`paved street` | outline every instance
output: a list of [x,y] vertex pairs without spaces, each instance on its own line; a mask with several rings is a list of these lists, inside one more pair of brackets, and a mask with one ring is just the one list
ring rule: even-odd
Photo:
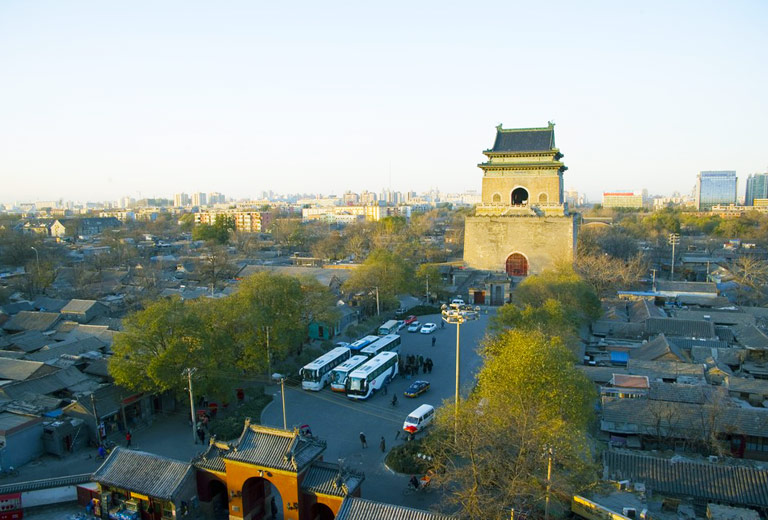
[[[384,436],[387,449],[404,441],[402,434],[397,441],[395,435],[402,430],[402,424],[408,413],[423,403],[439,406],[444,398],[453,398],[455,386],[455,363],[456,325],[447,325],[441,330],[439,315],[419,317],[421,323],[430,322],[438,324],[438,329],[431,335],[401,331],[401,355],[413,354],[431,358],[434,362],[433,372],[411,377],[430,381],[431,387],[428,392],[414,399],[404,397],[403,392],[411,382],[400,375],[390,384],[386,397],[381,392],[366,401],[353,401],[341,394],[332,392],[329,387],[320,392],[303,391],[300,387],[286,386],[286,411],[288,427],[310,424],[313,434],[329,443],[323,459],[330,461],[342,460],[348,467],[365,472],[366,478],[362,490],[363,497],[371,499],[423,508],[440,499],[436,494],[419,494],[402,496],[409,477],[390,472],[384,465],[384,455],[379,448],[380,438]],[[478,343],[484,336],[489,315],[481,314],[480,319],[461,325],[461,372],[460,377],[462,392],[466,392],[472,385],[481,360],[476,351]],[[283,421],[279,386],[272,388],[275,398],[262,413],[262,424],[282,427]],[[368,443],[368,449],[362,449],[359,437],[361,431],[365,433]],[[398,393],[398,407],[390,405],[393,392]],[[435,347],[430,346],[433,335],[438,340]]]
[[[314,433],[329,443],[324,458],[329,461],[343,460],[345,465],[364,472],[363,497],[426,509],[440,498],[435,494],[402,496],[408,477],[390,472],[384,465],[384,456],[379,449],[380,438],[384,435],[387,449],[404,441],[395,437],[408,413],[423,403],[439,405],[444,398],[453,398],[455,370],[455,326],[447,325],[440,330],[438,316],[420,317],[421,322],[438,323],[438,330],[431,336],[401,331],[401,353],[431,357],[435,363],[432,374],[419,374],[418,378],[431,381],[431,389],[414,400],[401,395],[410,382],[400,375],[390,384],[388,396],[379,394],[366,401],[353,401],[326,388],[323,392],[308,392],[296,387],[286,387],[287,422],[289,427],[310,424]],[[134,431],[132,448],[187,461],[202,449],[201,445],[193,444],[185,408],[181,407],[175,414],[157,417],[152,426]],[[47,455],[20,468],[20,476],[3,479],[2,484],[93,471],[102,463],[94,458],[95,450],[83,450],[62,459]],[[470,388],[480,361],[475,348],[485,332],[488,315],[481,315],[479,321],[469,322],[461,327],[461,382],[464,389]],[[279,386],[267,388],[276,398],[262,413],[262,423],[282,428],[282,412]],[[68,505],[29,512],[26,517],[42,520],[67,517],[62,513],[79,511],[78,506]],[[369,447],[363,451],[359,439],[360,430],[366,433]],[[398,406],[394,409],[390,403],[392,392],[398,392]],[[112,440],[123,446],[125,440],[116,434]],[[437,339],[436,347],[431,347],[432,336]]]

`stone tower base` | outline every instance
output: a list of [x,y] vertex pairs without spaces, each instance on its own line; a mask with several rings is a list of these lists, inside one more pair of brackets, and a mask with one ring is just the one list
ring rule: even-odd
[[466,218],[465,227],[464,260],[469,267],[493,271],[505,271],[507,258],[514,253],[520,253],[528,259],[528,274],[537,274],[551,267],[559,261],[573,262],[577,237],[576,215],[564,216],[475,216]]

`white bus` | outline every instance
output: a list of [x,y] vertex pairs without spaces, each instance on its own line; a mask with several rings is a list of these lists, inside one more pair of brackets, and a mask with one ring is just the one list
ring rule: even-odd
[[369,397],[376,391],[389,382],[398,372],[398,354],[395,352],[383,352],[370,360],[349,374],[346,384],[346,391],[347,397],[354,399],[365,399]]
[[379,336],[383,336],[397,333],[399,329],[399,322],[395,320],[389,320],[379,327],[378,332]]
[[330,384],[332,390],[338,392],[344,392],[346,388],[345,385],[349,373],[370,359],[365,355],[355,355],[336,367],[331,371]]
[[401,337],[397,334],[391,334],[379,338],[374,342],[360,350],[360,354],[365,354],[368,358],[372,358],[381,353],[388,351],[399,352],[399,347],[401,343]]
[[299,373],[302,378],[302,389],[307,390],[321,391],[330,379],[330,372],[337,366],[350,358],[351,352],[349,348],[343,347],[336,347],[302,368]]
[[379,339],[379,336],[372,335],[368,335],[354,342],[346,347],[354,351],[359,351],[363,348],[369,345],[375,341]]

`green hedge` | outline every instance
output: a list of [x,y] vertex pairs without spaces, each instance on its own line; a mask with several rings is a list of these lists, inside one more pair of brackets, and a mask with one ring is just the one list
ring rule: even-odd
[[430,462],[418,457],[417,454],[424,452],[424,443],[420,440],[414,440],[406,442],[391,449],[386,458],[386,464],[393,470],[401,473],[423,475],[430,467]]
[[252,423],[260,424],[260,418],[262,410],[272,401],[272,396],[265,394],[263,386],[255,386],[247,390],[247,395],[248,399],[233,409],[231,408],[225,411],[220,410],[216,418],[210,421],[209,426],[209,431],[211,435],[215,435],[219,441],[228,441],[238,438],[242,432],[245,419],[250,416]]
[[407,314],[412,314],[418,316],[428,315],[435,314],[440,314],[441,310],[440,306],[426,305],[419,305],[409,309]]

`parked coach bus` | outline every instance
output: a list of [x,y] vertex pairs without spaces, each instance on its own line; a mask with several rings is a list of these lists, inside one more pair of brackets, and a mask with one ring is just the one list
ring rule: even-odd
[[400,335],[396,334],[391,334],[382,337],[364,348],[359,353],[365,355],[369,358],[372,358],[381,353],[388,351],[399,352],[399,347],[402,341]]
[[302,379],[302,389],[309,390],[320,391],[329,383],[332,370],[339,365],[350,358],[351,352],[349,348],[343,347],[337,347],[304,366],[299,372]]
[[399,322],[395,320],[389,320],[379,327],[378,332],[379,336],[383,336],[397,333],[399,329]]
[[336,367],[331,371],[330,384],[332,390],[338,392],[344,392],[346,388],[345,386],[347,378],[350,373],[369,359],[366,355],[355,355]]
[[355,352],[359,351],[363,348],[369,345],[379,339],[379,336],[372,335],[368,335],[354,342],[346,347],[350,349]]
[[398,354],[395,352],[383,352],[370,360],[350,373],[347,379],[346,386],[347,397],[354,399],[366,399],[390,381],[398,372]]

